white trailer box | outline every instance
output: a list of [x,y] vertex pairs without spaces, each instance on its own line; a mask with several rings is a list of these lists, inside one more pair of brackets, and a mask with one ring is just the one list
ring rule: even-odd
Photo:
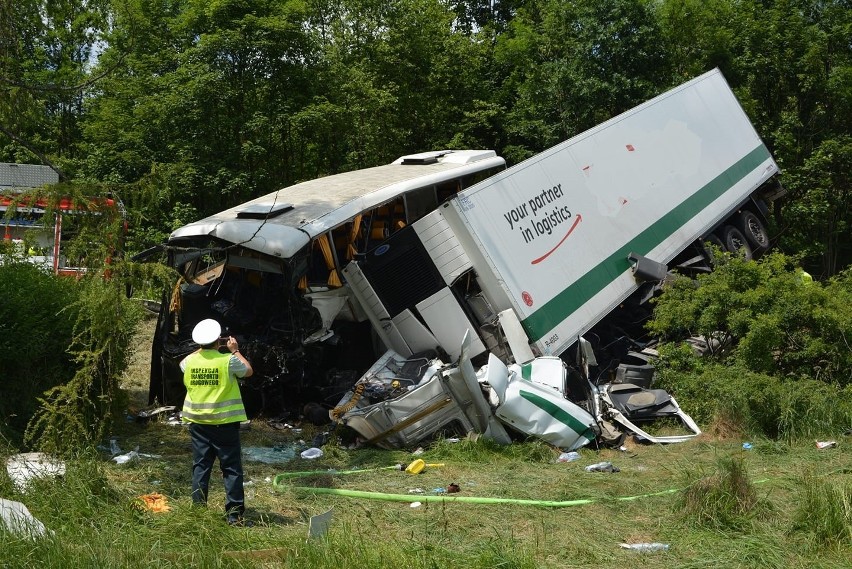
[[[403,235],[346,269],[351,283],[366,278],[371,287],[361,286],[380,297],[394,297],[394,306],[418,313],[418,306],[429,305],[430,311],[420,317],[445,350],[453,356],[462,330],[447,336],[432,322],[456,322],[460,313],[482,337],[478,352],[499,352],[498,346],[509,335],[504,316],[515,314],[532,349],[540,355],[559,355],[641,286],[631,257],[651,260],[661,278],[674,257],[721,225],[729,222],[755,191],[779,170],[718,69],[705,74],[465,190],[413,226],[422,247],[406,244]],[[378,254],[413,264],[423,251],[434,267],[435,280],[454,290],[455,300],[431,284],[428,298],[417,298],[418,285],[408,282],[410,303],[401,302],[399,291],[388,294],[378,275],[402,269],[401,264],[378,271],[370,267],[381,263]],[[396,312],[374,320],[375,327],[389,338]],[[407,255],[393,254],[392,248],[403,245],[412,249]],[[362,298],[362,305],[376,304],[376,298]],[[500,314],[501,327],[492,325],[496,314]],[[526,361],[531,354],[528,349],[520,361]]]

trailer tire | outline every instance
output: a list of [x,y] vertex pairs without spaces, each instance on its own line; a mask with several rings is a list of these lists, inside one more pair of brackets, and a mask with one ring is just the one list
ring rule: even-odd
[[769,236],[765,226],[759,216],[748,210],[743,210],[738,216],[738,228],[745,236],[752,248],[754,252],[763,252],[769,248]]
[[726,249],[725,245],[718,235],[711,233],[701,240],[701,247],[704,257],[711,267],[715,264],[716,260],[713,249],[711,245],[717,248],[721,251],[725,251]]
[[738,254],[743,256],[748,260],[753,259],[753,251],[747,239],[739,229],[732,225],[726,225],[721,229],[720,236],[726,250],[734,254]]
[[708,257],[711,251],[710,245],[714,246],[721,250],[726,250],[725,244],[719,236],[713,233],[711,233],[704,238],[702,242],[705,250],[708,252]]

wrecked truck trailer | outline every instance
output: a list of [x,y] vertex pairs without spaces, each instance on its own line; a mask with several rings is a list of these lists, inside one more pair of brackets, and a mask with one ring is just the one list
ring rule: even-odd
[[165,244],[137,257],[144,258],[165,250],[168,264],[181,276],[172,289],[164,292],[153,348],[148,402],[181,406],[185,393],[178,362],[198,347],[191,340],[191,329],[203,318],[216,318],[228,333],[236,337],[254,369],[254,377],[241,387],[249,415],[275,417],[299,412],[303,403],[312,401],[331,407],[385,348],[375,348],[371,324],[341,278],[343,264],[382,243],[386,238],[425,215],[454,194],[505,168],[505,161],[490,150],[447,150],[404,156],[387,165],[334,175],[292,185],[175,230]]
[[670,271],[699,272],[712,270],[712,254],[707,242],[722,242],[726,249],[753,255],[769,243],[763,216],[779,193],[777,166],[718,69],[690,81],[469,188],[346,266],[343,274],[385,345],[403,355],[438,346],[456,360],[465,330],[473,331],[471,358],[492,352],[504,361],[522,363],[541,355],[563,356],[572,366],[577,360],[577,340],[583,336],[592,345],[595,362],[591,371],[598,383],[609,383],[626,356],[649,343],[642,326],[650,314],[649,301],[659,292]]

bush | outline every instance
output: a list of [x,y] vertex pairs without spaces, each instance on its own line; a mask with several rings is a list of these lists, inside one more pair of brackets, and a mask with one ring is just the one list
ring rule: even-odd
[[751,372],[776,376],[808,377],[842,385],[852,381],[852,270],[847,270],[826,283],[803,283],[792,259],[779,253],[773,253],[756,262],[724,255],[720,264],[712,273],[699,276],[696,281],[683,278],[668,286],[657,300],[653,318],[647,326],[651,332],[670,341],[689,336],[702,336],[719,340],[720,346],[710,352],[711,359],[721,362],[731,362]]
[[38,397],[47,390],[68,381],[73,377],[75,367],[73,357],[67,350],[72,341],[74,324],[78,319],[77,290],[74,281],[67,279],[58,279],[29,263],[7,258],[0,266],[0,293],[4,301],[0,304],[0,375],[4,379],[3,395],[0,399],[0,428],[5,436],[15,443],[20,443],[27,423],[36,410]]
[[78,282],[77,297],[74,305],[78,313],[68,351],[73,358],[74,374],[70,380],[46,391],[40,399],[41,407],[28,425],[24,440],[44,450],[56,453],[68,453],[71,449],[85,446],[102,439],[114,419],[123,415],[125,395],[120,389],[119,380],[126,367],[132,351],[131,343],[136,326],[141,316],[142,307],[125,298],[122,284],[115,280],[107,280],[98,275],[91,275]]
[[16,446],[25,443],[50,451],[65,453],[99,439],[116,413],[121,402],[118,380],[126,366],[132,333],[142,310],[123,296],[123,284],[94,274],[78,280],[54,276],[27,262],[5,256],[0,268],[0,292],[5,300],[0,306],[0,372],[5,379],[3,396],[0,401],[1,434]]
[[690,354],[688,347],[667,345],[661,349],[663,357],[658,369],[660,386],[670,391],[685,410],[700,424],[706,425],[720,418],[736,423],[739,429],[750,434],[791,440],[822,435],[834,435],[852,425],[852,385],[841,386],[812,379],[781,378],[745,369],[739,365],[727,365],[714,362],[705,362]]

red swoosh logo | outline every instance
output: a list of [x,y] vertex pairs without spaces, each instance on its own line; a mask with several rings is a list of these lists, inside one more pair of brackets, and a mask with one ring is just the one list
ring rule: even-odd
[[543,261],[561,246],[577,226],[582,219],[582,215],[578,214],[574,222],[569,229],[563,238],[559,242],[556,246],[542,256],[532,261],[531,264],[535,265]]

